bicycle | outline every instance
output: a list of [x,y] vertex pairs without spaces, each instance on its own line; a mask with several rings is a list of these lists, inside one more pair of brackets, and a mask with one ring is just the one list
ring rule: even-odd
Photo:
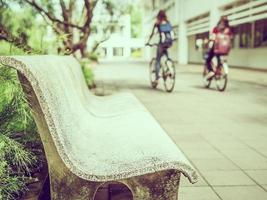
[[[164,86],[166,91],[168,92],[172,92],[174,88],[175,84],[175,79],[176,75],[175,66],[174,62],[168,55],[167,49],[163,51],[163,55],[161,57],[159,74],[159,78],[163,78],[164,82]],[[150,62],[149,66],[149,70],[151,87],[154,89],[156,89],[158,85],[158,81],[156,77],[156,68],[155,70],[156,62],[157,62],[155,57],[153,57]],[[159,44],[146,44],[146,45],[151,47],[154,46],[158,47]],[[165,60],[163,60],[163,58],[165,55]]]
[[203,82],[205,87],[208,88],[209,88],[213,79],[215,79],[216,83],[216,88],[220,91],[225,91],[228,81],[228,66],[226,58],[226,56],[220,56],[220,63],[217,63],[217,65],[212,61],[211,60],[214,73],[215,74],[207,79],[206,77],[209,72],[207,68],[207,65],[205,64],[203,72]]

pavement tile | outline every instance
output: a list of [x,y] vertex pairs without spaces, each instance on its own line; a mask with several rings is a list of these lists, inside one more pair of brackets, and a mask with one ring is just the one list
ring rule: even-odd
[[257,134],[256,136],[254,132],[245,132],[244,130],[244,133],[240,134],[236,133],[235,136],[245,143],[256,142],[260,140],[266,140],[266,130],[267,128],[263,127],[259,126],[261,125],[250,124],[250,128],[248,129],[252,129],[251,128],[255,130],[257,130]]
[[267,159],[261,156],[247,156],[245,153],[243,157],[231,157],[230,159],[237,165],[242,169],[245,170],[267,170]]
[[239,168],[230,161],[224,158],[218,158],[216,159],[193,159],[192,161],[198,170],[199,169],[200,171],[205,170],[238,170]]
[[[266,147],[264,148],[257,148],[256,150],[264,156],[267,157],[267,148]],[[267,145],[267,142],[266,143]]]
[[200,149],[205,150],[203,149],[208,150],[214,150],[214,149],[209,143],[201,141],[195,140],[197,141],[192,141],[192,140],[189,142],[182,140],[182,141],[178,139],[178,141],[175,136],[174,139],[178,143],[180,147],[186,150],[198,150]]
[[252,157],[256,157],[261,155],[256,151],[248,147],[243,148],[239,149],[240,148],[234,149],[230,149],[220,150],[223,154],[229,157],[234,158]]
[[258,186],[230,186],[226,187],[214,187],[215,190],[223,200],[266,200],[267,198],[267,192]]
[[199,179],[197,183],[193,184],[190,183],[188,179],[184,176],[181,176],[180,186],[181,184],[181,186],[190,187],[206,186],[208,186],[208,183],[202,178],[204,177],[199,176]]
[[220,196],[220,200],[267,200],[266,192],[254,182],[243,172],[237,169],[237,165],[246,171],[256,181],[264,184],[260,185],[267,190],[265,171],[267,171],[267,152],[266,99],[266,87],[258,86],[257,85],[234,81],[235,80],[247,81],[247,79],[252,80],[256,83],[262,83],[258,78],[263,77],[267,80],[266,73],[255,73],[251,71],[231,69],[231,79],[226,91],[222,93],[217,91],[214,82],[209,90],[203,88],[201,80],[201,75],[202,67],[182,66],[177,67],[177,77],[175,89],[171,94],[167,94],[164,90],[162,81],[159,85],[159,89],[155,90],[151,89],[148,77],[147,64],[130,64],[125,67],[126,62],[121,65],[117,64],[107,63],[103,68],[97,67],[98,73],[95,73],[95,77],[100,80],[104,90],[124,90],[128,88],[132,92],[137,96],[164,128],[170,136],[204,177],[200,177],[199,183],[191,185],[188,180],[182,176],[181,181],[181,186],[179,194],[180,199],[191,200],[217,200],[219,199],[215,193],[206,181],[215,186],[215,189]]
[[235,150],[249,148],[246,145],[241,142],[235,140],[233,141],[222,141],[216,140],[218,141],[213,141],[212,144],[217,148],[222,151],[227,150]]
[[236,171],[238,170],[232,171],[221,171],[218,170],[214,171],[201,171],[202,174],[209,183],[210,185],[217,186],[244,185],[255,185],[256,183],[249,178],[246,174],[241,171]]
[[183,149],[185,154],[191,159],[212,159],[223,158],[223,155],[216,151],[217,150],[211,149]]
[[261,137],[257,139],[255,139],[244,141],[246,144],[252,147],[257,149],[258,148],[266,148],[267,138],[267,137]]
[[253,179],[258,183],[262,185],[267,185],[267,170],[246,170],[246,173]]
[[210,187],[180,187],[179,192],[179,199],[184,200],[220,200],[219,198]]

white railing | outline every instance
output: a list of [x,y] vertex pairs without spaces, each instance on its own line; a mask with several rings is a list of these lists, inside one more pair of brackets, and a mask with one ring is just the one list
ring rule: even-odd
[[188,22],[187,25],[187,34],[188,36],[209,31],[210,21],[210,17],[208,16],[201,18],[195,20],[191,22]]
[[231,25],[236,25],[244,23],[251,22],[261,19],[266,18],[267,16],[267,0],[256,0],[252,1],[243,5],[237,6],[222,12],[222,15],[227,15],[230,22]]
[[248,3],[238,6],[234,7],[230,9],[228,9],[222,12],[223,15],[231,15],[231,14],[239,12],[243,10],[247,10],[246,9],[254,7],[267,2],[267,0],[257,0],[255,1],[255,0]]

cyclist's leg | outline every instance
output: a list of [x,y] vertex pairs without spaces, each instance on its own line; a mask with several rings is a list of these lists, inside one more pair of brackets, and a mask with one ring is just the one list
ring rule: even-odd
[[216,74],[219,75],[220,75],[221,71],[221,65],[222,67],[221,59],[221,55],[217,54],[215,55],[217,59],[217,61]]
[[155,66],[156,74],[156,79],[159,79],[160,63],[162,55],[162,48],[160,44],[159,44],[157,49],[157,53]]
[[214,56],[214,52],[213,48],[209,50],[211,51],[208,52],[208,56],[206,60],[206,65],[209,72],[212,71],[213,71],[213,70],[211,62]]
[[221,67],[222,64],[221,59],[221,55],[218,54],[216,55],[217,59],[217,63],[218,63],[217,67]]
[[167,59],[171,59],[169,57],[168,49],[169,48],[165,47],[163,53],[163,55],[165,55]]

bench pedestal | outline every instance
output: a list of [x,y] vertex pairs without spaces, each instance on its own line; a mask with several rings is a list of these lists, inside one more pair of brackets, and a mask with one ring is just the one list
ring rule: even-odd
[[165,199],[172,200],[177,200],[178,198],[178,190],[180,177],[180,173],[179,173],[174,170],[167,170],[169,171],[164,171],[151,174],[144,175],[139,177],[135,177],[125,181],[124,183],[129,186],[133,193],[134,199],[135,200],[167,200]]

